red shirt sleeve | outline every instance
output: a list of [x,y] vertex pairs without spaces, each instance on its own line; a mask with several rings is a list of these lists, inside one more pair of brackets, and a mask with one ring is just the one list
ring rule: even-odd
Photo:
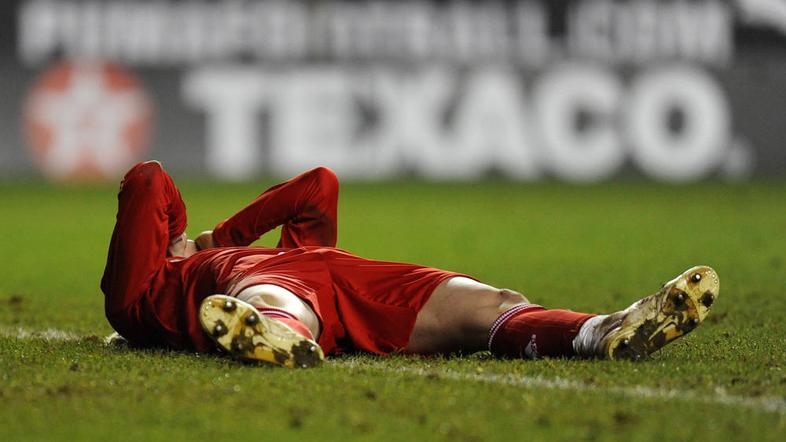
[[267,232],[283,224],[281,240],[278,247],[291,248],[305,246],[335,246],[337,237],[337,216],[338,182],[336,175],[329,169],[320,167],[304,173],[265,191],[250,204],[228,219],[218,224],[213,231],[213,239],[216,246],[248,246]]
[[184,232],[187,223],[185,206],[177,188],[158,162],[145,162],[137,165],[127,173],[122,183],[118,198],[118,214],[109,249],[107,262],[100,286],[106,297],[106,311],[121,311],[133,304],[148,290],[157,272],[165,265],[168,246],[171,240]]

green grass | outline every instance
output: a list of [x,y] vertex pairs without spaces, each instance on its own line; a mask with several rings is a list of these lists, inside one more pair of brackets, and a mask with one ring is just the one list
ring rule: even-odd
[[[469,273],[490,284],[520,290],[532,300],[549,306],[599,312],[616,310],[657,289],[663,281],[695,264],[711,264],[721,275],[721,296],[709,320],[700,329],[641,363],[564,360],[502,361],[481,354],[449,358],[344,356],[317,369],[292,371],[238,363],[227,359],[176,352],[105,348],[97,338],[111,332],[103,316],[103,300],[98,285],[114,220],[116,186],[56,187],[39,183],[0,183],[0,406],[0,440],[272,440],[433,440],[456,441],[517,440],[782,440],[786,432],[786,409],[766,410],[763,403],[786,396],[786,183],[708,184],[680,187],[628,182],[582,187],[555,184],[527,185],[487,182],[478,184],[432,185],[419,183],[351,184],[341,188],[339,246],[364,256],[424,264]],[[235,185],[192,182],[181,186],[190,214],[188,233],[192,236],[241,207],[269,183]],[[80,338],[66,341],[16,337],[19,326],[29,331],[64,330]],[[574,387],[563,389],[516,384],[531,379],[570,381]],[[635,394],[637,386],[656,390],[660,396],[649,398]],[[686,391],[686,397],[663,398],[666,390]],[[505,379],[513,385],[483,379]]]

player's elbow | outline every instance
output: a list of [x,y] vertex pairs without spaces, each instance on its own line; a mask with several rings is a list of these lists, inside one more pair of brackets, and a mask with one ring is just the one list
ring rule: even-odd
[[121,183],[121,190],[131,190],[143,189],[147,190],[154,187],[164,187],[165,173],[162,164],[154,160],[139,163],[129,170],[124,177]]
[[310,175],[319,183],[319,187],[323,189],[338,189],[339,185],[339,181],[337,176],[335,172],[329,168],[324,166],[320,166],[309,171],[309,175]]

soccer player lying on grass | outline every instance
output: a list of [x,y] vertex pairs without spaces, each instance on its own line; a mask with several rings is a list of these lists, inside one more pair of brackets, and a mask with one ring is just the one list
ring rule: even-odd
[[[264,361],[288,367],[316,366],[327,355],[350,351],[363,351],[383,355],[395,352],[430,354],[490,350],[495,356],[524,358],[559,357],[639,359],[692,330],[705,319],[719,292],[718,276],[710,267],[694,267],[665,284],[658,292],[608,316],[545,308],[532,303],[515,291],[494,288],[461,274],[422,266],[365,259],[336,248],[338,180],[331,170],[319,167],[269,189],[244,209],[192,241],[185,238],[186,210],[177,187],[158,161],[137,164],[126,175],[120,187],[118,215],[101,284],[107,318],[116,331],[132,343],[208,352],[220,349],[240,359]],[[278,248],[247,247],[276,226],[282,226]]]

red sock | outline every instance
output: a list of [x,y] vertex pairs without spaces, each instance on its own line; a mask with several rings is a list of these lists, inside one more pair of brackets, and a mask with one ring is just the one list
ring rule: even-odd
[[292,314],[286,310],[270,307],[257,307],[257,309],[262,315],[285,324],[298,333],[309,339],[313,340],[314,339],[313,335],[306,325],[305,325]]
[[546,309],[541,306],[532,304],[516,306],[502,314],[493,324],[489,336],[489,349],[494,355],[522,358],[534,359],[545,356],[551,357],[570,356],[575,356],[572,343],[585,321],[596,315],[580,313],[567,310]]

